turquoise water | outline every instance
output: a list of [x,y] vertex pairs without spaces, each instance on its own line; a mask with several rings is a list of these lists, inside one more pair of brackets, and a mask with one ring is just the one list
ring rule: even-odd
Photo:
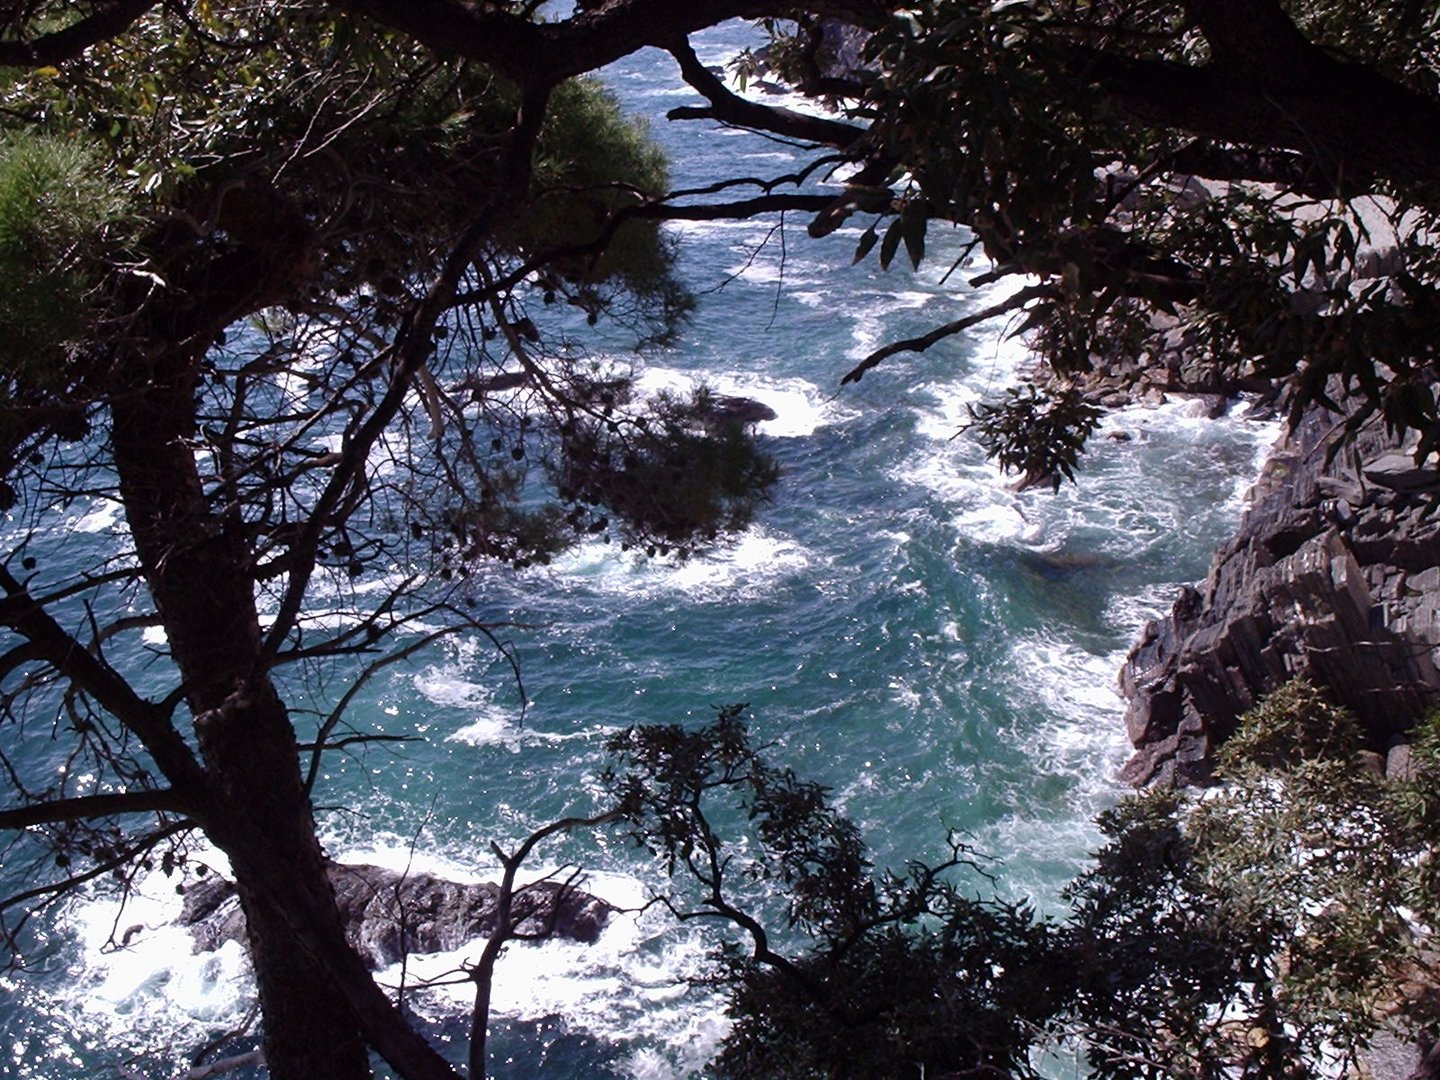
[[[507,845],[554,817],[595,811],[606,735],[633,722],[704,722],[718,704],[746,701],[775,758],[831,786],[884,863],[935,855],[952,826],[997,859],[998,891],[1049,907],[1096,841],[1090,818],[1118,795],[1111,778],[1126,754],[1114,673],[1141,623],[1170,604],[1176,585],[1202,577],[1212,550],[1232,526],[1270,428],[1197,419],[1185,403],[1110,416],[1076,485],[1058,493],[1015,493],[960,429],[967,404],[1005,388],[1025,361],[1023,347],[992,330],[888,363],[842,391],[839,377],[877,344],[925,330],[995,298],[937,282],[948,265],[946,237],[932,238],[933,262],[918,273],[849,264],[862,225],[815,243],[797,219],[774,221],[688,225],[675,230],[700,307],[675,346],[643,357],[644,386],[678,386],[694,379],[766,402],[779,416],[758,433],[785,470],[774,500],[732,545],[683,564],[638,558],[596,541],[539,570],[483,573],[468,586],[479,613],[498,622],[521,667],[524,694],[486,639],[457,639],[379,677],[350,711],[354,726],[424,739],[328,761],[321,803],[327,843],[338,856],[489,877],[491,840]],[[34,927],[39,976],[0,978],[0,1075],[33,1078],[103,1075],[136,1054],[145,1076],[247,1013],[244,961],[237,948],[193,959],[182,932],[166,925],[178,907],[172,883],[158,876],[122,913],[104,896],[71,903]],[[683,983],[702,963],[709,939],[656,913],[618,917],[596,945],[513,946],[499,970],[496,1076],[680,1078],[696,1070],[724,1031],[715,1001]],[[754,136],[656,120],[655,132],[672,150],[677,186],[708,182],[721,172],[786,173],[792,150]],[[614,837],[584,836],[541,851],[540,871],[571,859],[590,870],[589,889],[622,905],[639,906],[661,877]],[[606,75],[629,108],[652,117],[689,100],[664,56],[643,53]],[[37,549],[77,536],[100,551],[122,545],[113,506],[83,499],[40,515]],[[439,991],[413,999],[438,1030],[460,1036],[464,998]],[[703,39],[702,58],[718,63],[743,41],[743,30],[725,27]],[[315,611],[345,604],[351,582],[317,582]],[[453,969],[464,954],[413,961],[407,980]],[[142,927],[123,950],[106,944],[114,928]],[[324,701],[327,687],[306,685],[296,693]],[[361,601],[379,581],[359,581]]]

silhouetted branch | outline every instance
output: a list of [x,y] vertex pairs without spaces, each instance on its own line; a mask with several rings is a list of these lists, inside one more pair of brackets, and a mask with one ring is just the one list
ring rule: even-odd
[[158,0],[118,0],[113,4],[79,20],[63,29],[44,34],[29,41],[0,41],[0,66],[26,68],[54,66],[79,56],[88,48],[120,35],[157,4]]
[[187,819],[172,823],[128,845],[122,850],[98,863],[90,869],[55,882],[46,883],[0,899],[0,912],[45,897],[55,898],[79,886],[132,864],[137,857],[153,849],[165,840],[194,828],[196,823]]
[[674,109],[667,114],[669,119],[713,119],[742,128],[771,133],[807,142],[843,148],[854,145],[865,133],[865,128],[821,117],[811,116],[780,107],[768,106],[747,100],[731,92],[721,79],[701,63],[687,39],[668,46],[668,50],[677,61],[684,79],[711,103],[708,109]]
[[203,783],[203,770],[184,740],[169,721],[169,712],[140,697],[123,677],[102,660],[91,654],[29,595],[25,587],[4,567],[0,567],[0,586],[5,594],[0,600],[0,623],[28,640],[44,660],[90,695],[125,727],[141,739],[158,766],[175,787],[198,791]]
[[1031,301],[1056,295],[1054,287],[1047,285],[1032,285],[1020,290],[1005,300],[981,311],[940,327],[924,335],[892,343],[871,353],[842,378],[842,385],[858,381],[864,374],[889,357],[902,352],[923,352],[940,341],[954,336],[978,324],[1019,309]]
[[[494,968],[505,945],[518,936],[519,921],[513,917],[513,903],[515,896],[529,886],[516,890],[515,878],[525,860],[538,844],[548,837],[582,827],[593,827],[619,819],[620,811],[611,811],[589,818],[565,818],[552,822],[531,834],[511,853],[507,854],[493,841],[490,847],[504,867],[497,900],[495,927],[478,961],[467,969],[467,975],[475,985],[475,999],[472,1011],[469,1054],[469,1075],[472,1080],[484,1080],[487,1074],[486,1050]],[[560,904],[579,877],[577,870],[568,877],[551,902],[547,933],[542,935],[523,935],[529,940],[553,931]]]
[[160,789],[84,796],[40,802],[30,806],[0,811],[0,829],[24,829],[43,824],[106,817],[121,814],[156,812],[186,813],[190,802],[174,789]]

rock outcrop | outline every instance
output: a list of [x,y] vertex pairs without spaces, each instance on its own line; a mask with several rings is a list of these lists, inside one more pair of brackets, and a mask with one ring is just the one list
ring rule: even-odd
[[[461,884],[421,872],[404,874],[371,865],[332,863],[329,874],[346,927],[347,938],[372,969],[386,967],[408,954],[454,950],[479,937],[488,937],[496,928],[499,887],[493,883]],[[556,882],[540,882],[515,894],[513,911],[521,920],[521,934],[542,933],[553,917],[552,935],[587,943],[595,941],[614,909],[603,900]],[[192,930],[197,952],[212,951],[228,940],[245,941],[245,922],[233,884],[216,875],[188,887],[179,922]]]
[[720,428],[727,427],[744,427],[777,419],[778,415],[771,407],[759,401],[747,397],[724,395],[714,395],[711,399],[711,406],[706,418],[712,426]]
[[1126,723],[1136,753],[1121,775],[1132,783],[1205,783],[1210,779],[1212,752],[1260,697],[1303,673],[1359,718],[1375,751],[1385,754],[1440,695],[1440,473],[1416,468],[1412,456],[1378,428],[1361,431],[1353,444],[1335,449],[1344,432],[1336,414],[1315,408],[1271,457],[1253,491],[1237,536],[1221,549],[1202,588],[1184,590],[1168,618],[1147,625],[1121,673],[1121,689],[1129,700]]

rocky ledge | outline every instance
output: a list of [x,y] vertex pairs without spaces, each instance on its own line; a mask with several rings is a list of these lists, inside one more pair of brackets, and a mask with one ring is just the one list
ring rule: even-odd
[[1204,784],[1211,778],[1212,752],[1257,699],[1303,673],[1358,717],[1376,754],[1389,754],[1391,770],[1403,767],[1405,732],[1440,696],[1440,473],[1417,469],[1410,454],[1379,428],[1363,430],[1351,445],[1336,448],[1343,428],[1336,414],[1318,408],[1307,415],[1271,457],[1254,489],[1236,537],[1220,550],[1202,587],[1185,589],[1167,618],[1147,624],[1120,675],[1121,689],[1129,701],[1125,723],[1136,752],[1121,776],[1132,783]]
[[[373,971],[399,961],[406,954],[454,950],[479,937],[489,937],[497,925],[498,886],[492,883],[464,884],[417,872],[402,874],[376,866],[331,863],[329,871],[349,940]],[[556,882],[540,882],[515,894],[512,911],[521,919],[520,934],[543,933],[553,917],[552,936],[588,943],[595,941],[614,909],[606,901]],[[201,880],[187,889],[179,923],[191,928],[197,952],[212,951],[228,940],[245,941],[245,922],[233,883],[217,876]]]

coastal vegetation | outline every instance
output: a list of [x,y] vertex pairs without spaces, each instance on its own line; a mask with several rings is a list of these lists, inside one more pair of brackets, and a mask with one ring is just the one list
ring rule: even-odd
[[[1050,372],[1039,384],[976,407],[972,421],[1003,462],[1033,485],[1072,477],[1104,392],[1157,377],[1173,391],[1268,394],[1294,419],[1319,406],[1352,432],[1383,427],[1424,474],[1440,444],[1435,378],[1440,144],[1434,13],[1427,4],[1257,0],[971,3],[607,0],[547,19],[537,3],[382,0],[266,3],[24,0],[0,5],[0,329],[0,496],[18,526],[0,569],[7,869],[24,865],[32,882],[0,903],[17,950],[30,912],[71,890],[154,866],[183,873],[192,834],[226,854],[245,915],[269,1073],[281,1080],[370,1076],[372,1053],[405,1080],[458,1076],[348,943],[314,824],[327,756],[381,740],[347,725],[348,688],[300,711],[290,698],[309,672],[343,671],[350,687],[453,634],[498,635],[451,586],[487,560],[524,568],[590,536],[678,559],[746,525],[776,479],[737,407],[708,393],[641,398],[629,376],[572,344],[596,325],[664,341],[694,302],[674,281],[665,223],[806,211],[816,236],[860,224],[857,258],[922,265],[952,225],[990,265],[968,287],[1015,279],[1006,297],[921,336],[874,349],[843,380],[994,319],[1013,319]],[[985,863],[957,835],[944,862],[875,875],[858,831],[812,786],[752,747],[735,708],[704,729],[634,729],[615,742],[617,809],[540,832],[503,858],[508,872],[543,834],[617,818],[699,893],[665,898],[677,917],[719,918],[749,942],[721,958],[736,1025],[714,1069],[730,1076],[1026,1075],[1039,1049],[1069,1040],[1097,1077],[1308,1076],[1350,1064],[1391,1016],[1433,1026],[1422,929],[1434,925],[1435,736],[1419,727],[1409,776],[1380,783],[1356,763],[1364,740],[1321,695],[1297,683],[1244,722],[1220,768],[1230,787],[1192,811],[1171,791],[1125,802],[1101,822],[1110,839],[1059,921],[1039,920],[1027,904],[976,898]],[[662,156],[589,75],[646,45],[665,49],[704,104],[673,115],[729,123],[814,147],[803,176],[723,178],[701,190],[672,192]],[[833,105],[826,118],[753,104],[700,64],[687,36],[730,16],[768,19],[770,58],[745,62]],[[26,528],[46,499],[98,492],[123,507],[128,543],[75,574],[52,572]],[[760,878],[786,898],[776,931],[733,890]],[[710,806],[732,795],[755,846],[736,857]],[[396,568],[377,593],[344,590],[373,567]],[[24,752],[31,738],[61,745],[59,759]],[[322,592],[345,617],[311,618]]]
[[[747,739],[744,708],[723,708],[710,728],[634,728],[612,741],[620,763],[611,777],[633,836],[664,860],[677,886],[663,901],[682,918],[723,920],[744,940],[721,951],[715,977],[729,988],[733,1027],[711,1069],[722,1077],[1042,1076],[1047,1054],[1068,1050],[1096,1079],[1131,1080],[1185,1077],[1304,1078],[1358,1074],[1382,1030],[1429,1031],[1437,1021],[1436,958],[1428,937],[1438,915],[1433,853],[1440,778],[1440,730],[1433,716],[1418,735],[1408,776],[1386,780],[1364,764],[1356,722],[1299,679],[1246,715],[1222,754],[1223,786],[1198,803],[1169,787],[1130,796],[1099,819],[1105,842],[1092,868],[1069,886],[1062,912],[1041,918],[1026,900],[996,897],[984,856],[953,834],[945,861],[876,872],[856,827],[832,807],[826,790],[767,760]],[[767,921],[748,888],[757,879],[778,881],[788,906]]]

